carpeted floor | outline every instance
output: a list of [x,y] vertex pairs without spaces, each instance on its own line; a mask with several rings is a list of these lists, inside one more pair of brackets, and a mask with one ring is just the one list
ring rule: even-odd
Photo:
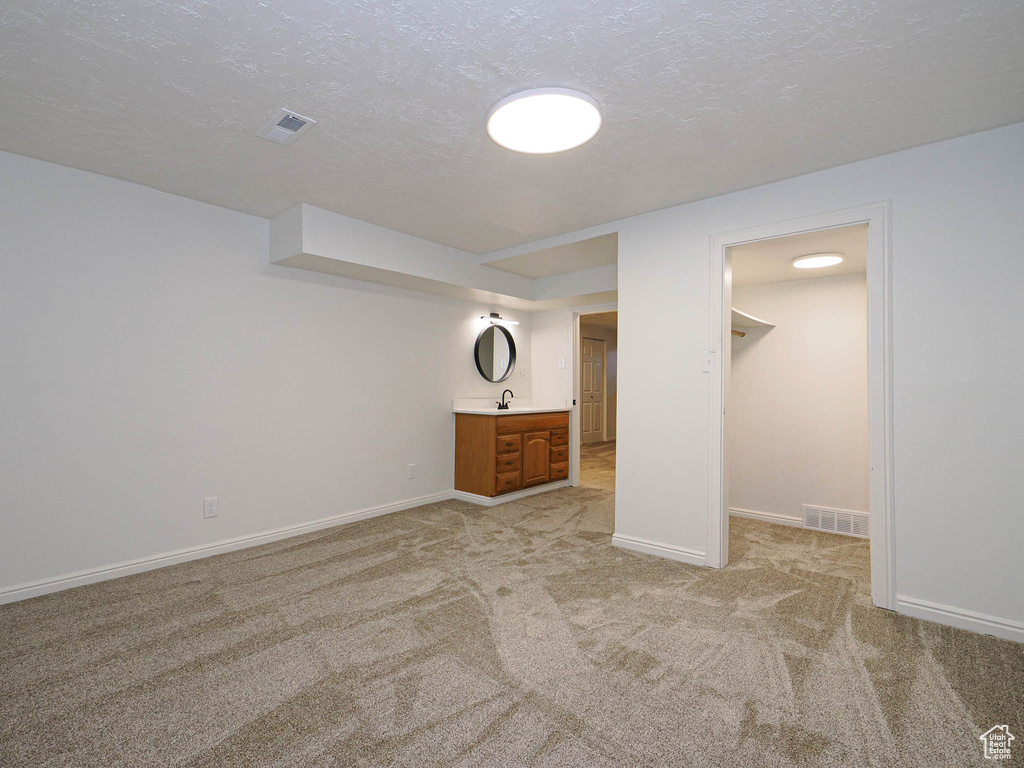
[[869,606],[867,544],[859,540],[735,519],[731,536],[733,565],[720,572],[617,549],[609,544],[614,505],[606,470],[591,466],[593,483],[486,509],[453,500],[242,551],[0,607],[0,764],[6,768],[153,766],[587,766],[985,766],[978,736],[992,725],[1005,723],[1024,740],[1024,646],[889,614]]
[[582,486],[614,492],[615,488],[615,477],[616,445],[615,441],[608,441],[581,445],[580,482]]

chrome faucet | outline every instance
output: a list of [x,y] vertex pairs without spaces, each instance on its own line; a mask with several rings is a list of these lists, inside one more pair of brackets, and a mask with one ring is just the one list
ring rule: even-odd
[[[505,389],[502,394],[502,398],[500,402],[496,401],[498,410],[508,410],[511,402],[511,398],[514,398],[514,393],[509,389]],[[505,396],[506,392],[510,397],[509,402],[505,402]]]

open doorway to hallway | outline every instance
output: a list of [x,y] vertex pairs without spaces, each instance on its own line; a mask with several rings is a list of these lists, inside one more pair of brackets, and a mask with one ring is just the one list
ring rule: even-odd
[[615,485],[615,454],[617,387],[617,310],[580,315],[575,348],[577,352],[576,369],[579,373],[576,397],[579,407],[580,485],[614,491]]

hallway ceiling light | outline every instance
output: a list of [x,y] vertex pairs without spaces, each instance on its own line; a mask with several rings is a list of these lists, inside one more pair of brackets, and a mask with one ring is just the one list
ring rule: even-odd
[[563,88],[537,88],[517,93],[502,100],[491,110],[487,122],[487,131],[491,139],[501,146],[514,151],[530,154],[549,154],[565,151],[582,145],[595,136],[601,127],[602,117],[595,101],[583,93]]
[[792,263],[794,268],[805,269],[811,269],[822,268],[837,265],[843,261],[843,254],[835,252],[809,254],[795,258]]

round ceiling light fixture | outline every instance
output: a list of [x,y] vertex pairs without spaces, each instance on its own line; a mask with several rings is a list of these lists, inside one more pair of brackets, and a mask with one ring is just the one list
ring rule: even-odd
[[801,269],[814,269],[827,267],[837,265],[843,261],[843,254],[836,252],[826,252],[824,253],[815,253],[802,256],[795,258],[792,263],[793,267]]
[[582,145],[595,136],[601,127],[602,119],[597,103],[587,95],[573,90],[561,88],[538,88],[517,93],[502,100],[492,108],[487,121],[487,132],[491,139],[501,146],[514,151],[529,154],[550,154],[565,151]]

